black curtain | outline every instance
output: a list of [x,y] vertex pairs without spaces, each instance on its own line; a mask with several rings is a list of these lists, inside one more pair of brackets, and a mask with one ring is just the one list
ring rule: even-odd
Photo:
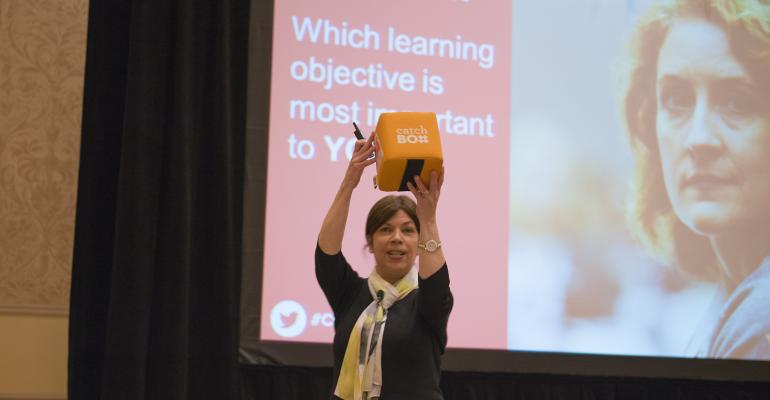
[[240,251],[244,150],[246,64],[249,9],[248,0],[183,0],[171,1],[91,0],[89,12],[81,155],[70,310],[68,383],[69,399],[235,399],[241,397],[237,355],[240,287]]

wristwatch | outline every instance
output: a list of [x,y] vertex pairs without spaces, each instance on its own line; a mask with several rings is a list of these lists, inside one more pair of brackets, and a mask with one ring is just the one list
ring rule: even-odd
[[441,248],[441,242],[431,239],[423,243],[418,243],[418,248],[423,249],[428,252],[432,253],[436,251],[440,248]]

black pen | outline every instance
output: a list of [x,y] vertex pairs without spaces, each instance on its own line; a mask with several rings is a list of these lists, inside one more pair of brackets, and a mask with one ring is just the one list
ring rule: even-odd
[[353,125],[355,129],[354,132],[355,135],[358,140],[363,140],[364,138],[360,130],[355,122],[353,122]]
[[[354,121],[353,123],[354,129],[355,127],[354,133],[357,139],[362,140],[364,139],[364,137],[361,132],[356,123]],[[368,158],[370,159],[374,157],[375,157],[375,155],[373,151]]]

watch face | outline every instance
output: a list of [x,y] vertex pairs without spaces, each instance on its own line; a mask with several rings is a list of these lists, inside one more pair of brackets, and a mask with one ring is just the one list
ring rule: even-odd
[[425,242],[424,246],[425,250],[429,252],[433,252],[437,250],[439,246],[438,242],[435,242],[437,241],[431,239],[426,242]]

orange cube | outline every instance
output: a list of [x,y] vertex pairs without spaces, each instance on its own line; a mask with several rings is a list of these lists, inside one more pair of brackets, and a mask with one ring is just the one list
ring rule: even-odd
[[441,143],[436,115],[432,112],[394,112],[380,114],[375,131],[375,140],[378,151],[375,156],[377,172],[375,183],[378,188],[383,191],[408,191],[406,183],[413,180],[414,176],[419,175],[421,180],[428,186],[431,171],[441,171],[443,163],[443,157]]

